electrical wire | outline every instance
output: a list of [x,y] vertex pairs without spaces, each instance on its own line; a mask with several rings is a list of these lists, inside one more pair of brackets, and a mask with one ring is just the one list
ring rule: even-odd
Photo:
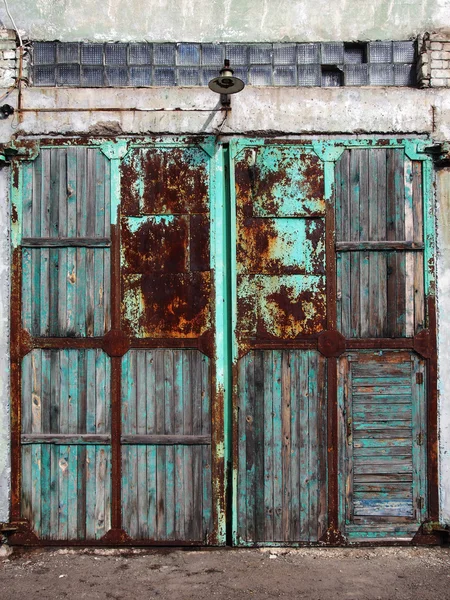
[[6,11],[12,23],[19,40],[19,47],[23,47],[23,41],[19,31],[13,18],[10,12],[7,0],[4,0]]

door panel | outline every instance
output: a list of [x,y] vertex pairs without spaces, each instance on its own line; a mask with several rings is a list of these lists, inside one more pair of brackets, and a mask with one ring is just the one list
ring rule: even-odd
[[125,532],[137,539],[206,541],[212,527],[210,380],[210,359],[196,350],[153,349],[149,350],[131,350],[124,356],[122,364],[122,440],[124,444],[122,452],[123,519]]
[[234,379],[236,388],[234,433],[237,470],[234,536],[235,544],[317,542],[325,532],[327,513],[326,486],[326,360],[315,350],[317,334],[326,329],[325,223],[324,171],[322,162],[310,148],[274,144],[269,146],[256,145],[237,149],[234,161],[236,228],[236,281],[235,285],[236,319],[234,328],[236,365]]
[[100,350],[47,350],[35,349],[24,357],[22,375],[22,515],[29,520],[39,537],[46,540],[99,539],[111,528],[111,427],[110,358]]
[[[203,138],[199,145],[178,140],[141,144],[105,143],[98,147],[79,146],[72,148],[41,145],[34,160],[18,163],[14,187],[17,234],[14,251],[21,264],[21,308],[15,341],[20,349],[22,423],[19,431],[21,464],[15,475],[21,503],[15,506],[15,518],[24,518],[27,544],[49,541],[125,544],[140,543],[219,544],[224,542],[223,396],[216,392],[223,383],[223,368],[216,347],[211,248],[211,206],[220,224],[220,199],[216,199],[214,144]],[[222,264],[213,272],[222,282]]]
[[336,203],[337,297],[338,328],[348,338],[377,337],[412,337],[425,327],[424,292],[422,162],[408,159],[403,148],[388,148],[364,149],[352,148],[345,151],[336,166],[336,180],[335,193]]
[[345,507],[345,523],[340,524],[350,539],[369,536],[388,537],[414,534],[426,515],[425,508],[426,487],[425,478],[425,392],[424,361],[410,353],[382,352],[376,353],[363,352],[349,354],[340,360],[339,380],[341,419],[341,470],[345,496],[341,501]]
[[238,363],[238,388],[240,392],[239,415],[239,439],[237,541],[251,543],[298,541],[317,542],[326,531],[327,500],[326,495],[326,421],[323,417],[326,410],[326,361],[317,351],[288,350],[258,350],[249,352]]

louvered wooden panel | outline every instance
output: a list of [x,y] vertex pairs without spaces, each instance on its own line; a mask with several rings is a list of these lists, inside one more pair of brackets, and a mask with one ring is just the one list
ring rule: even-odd
[[238,370],[239,413],[238,432],[239,456],[237,491],[237,539],[246,542],[278,542],[317,541],[326,530],[326,424],[323,416],[326,410],[326,382],[325,359],[315,351],[287,350],[251,351],[239,361]]
[[155,349],[151,350],[131,350],[123,357],[122,400],[122,464],[123,520],[125,531],[135,539],[205,541],[211,529],[212,506],[211,501],[211,471],[210,360],[196,350]]
[[423,382],[424,364],[415,354],[385,351],[378,353],[363,352],[348,355],[340,361],[341,444],[341,477],[343,505],[342,510],[343,527],[349,537],[392,536],[412,535],[417,529],[425,514],[425,409],[424,405],[425,387]]
[[348,338],[387,337],[412,337],[425,327],[424,294],[422,168],[421,162],[407,159],[403,149],[347,149],[336,165],[335,199],[336,205],[337,294],[337,321],[339,330]]

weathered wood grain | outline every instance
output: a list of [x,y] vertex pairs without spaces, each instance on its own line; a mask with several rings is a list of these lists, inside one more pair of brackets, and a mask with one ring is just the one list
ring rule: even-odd
[[237,507],[238,515],[238,535],[241,541],[258,543],[271,542],[317,541],[324,530],[327,515],[326,488],[326,421],[323,417],[326,403],[325,359],[315,351],[287,350],[260,350],[251,352],[241,359],[238,364],[239,438]]
[[[345,500],[341,509],[341,526],[354,536],[371,537],[377,529],[380,533],[386,531],[386,523],[405,523],[404,527],[399,525],[396,534],[400,536],[409,534],[408,522],[418,524],[423,517],[425,508],[418,508],[417,498],[424,497],[424,459],[424,385],[416,382],[416,373],[424,370],[423,362],[415,355],[405,352],[384,352],[377,354],[366,351],[340,358],[339,382],[341,414],[346,416],[341,419],[340,434],[342,446],[340,464],[344,471],[341,481],[341,493],[345,493]],[[373,530],[368,530],[367,525],[371,525]]]

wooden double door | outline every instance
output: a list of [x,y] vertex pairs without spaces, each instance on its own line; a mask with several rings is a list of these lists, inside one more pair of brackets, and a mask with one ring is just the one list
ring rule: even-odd
[[435,445],[435,348],[432,211],[428,197],[432,169],[418,142],[396,140],[307,142],[248,139],[219,144],[212,138],[70,142],[50,140],[24,145],[12,165],[12,520],[17,529],[10,541],[20,544],[224,544],[228,541],[236,545],[313,543],[378,538],[411,538],[435,509],[433,449]]

